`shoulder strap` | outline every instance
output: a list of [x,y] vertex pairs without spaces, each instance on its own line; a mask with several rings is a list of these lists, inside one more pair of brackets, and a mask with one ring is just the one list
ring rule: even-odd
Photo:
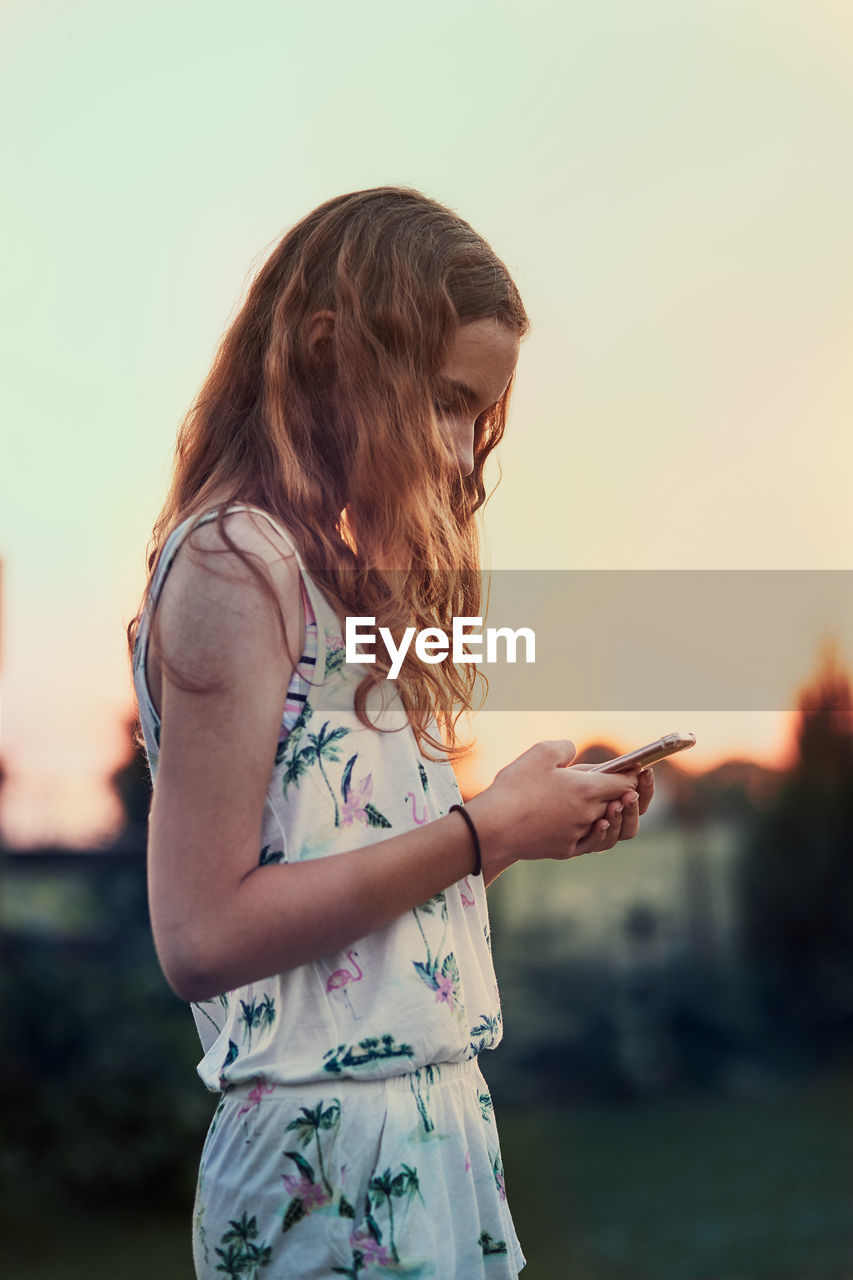
[[[301,569],[305,573],[304,565],[292,534],[269,513],[261,508],[243,504],[234,504],[227,509],[226,515],[240,511],[244,511],[263,517],[285,542],[294,554]],[[208,518],[212,517],[214,513],[208,513]]]

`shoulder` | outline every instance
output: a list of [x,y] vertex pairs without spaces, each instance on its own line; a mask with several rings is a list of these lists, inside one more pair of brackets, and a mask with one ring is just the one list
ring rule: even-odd
[[222,522],[210,519],[189,529],[176,552],[156,604],[163,653],[168,661],[174,654],[179,664],[205,680],[221,676],[224,669],[245,660],[250,652],[259,656],[280,651],[283,627],[290,645],[298,640],[300,608],[299,566],[291,544],[258,512],[240,511],[227,514]]
[[298,580],[299,568],[293,540],[258,510],[240,510],[224,514],[222,519],[207,519],[190,526],[175,554],[168,578],[186,585],[203,585],[206,592],[229,593],[234,589],[239,594],[259,588],[263,594],[265,583],[286,591]]
[[257,509],[241,509],[225,513],[222,518],[203,518],[192,526],[183,542],[197,552],[230,554],[239,560],[241,555],[253,557],[271,567],[284,559],[296,563],[294,536],[286,532],[280,523]]

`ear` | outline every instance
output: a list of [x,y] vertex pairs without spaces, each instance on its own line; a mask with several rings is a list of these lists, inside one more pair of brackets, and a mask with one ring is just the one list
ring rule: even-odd
[[319,343],[332,337],[334,331],[335,313],[330,310],[323,310],[313,314],[308,322],[307,336],[309,349],[313,355]]

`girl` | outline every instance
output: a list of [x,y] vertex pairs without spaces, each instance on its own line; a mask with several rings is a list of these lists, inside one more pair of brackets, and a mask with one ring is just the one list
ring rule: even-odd
[[140,717],[155,785],[149,836],[149,902],[158,955],[169,983],[192,1007],[202,1044],[201,1079],[221,1096],[203,1149],[194,1214],[194,1259],[200,1280],[229,1275],[283,1280],[343,1276],[516,1277],[524,1261],[508,1210],[494,1114],[477,1055],[501,1039],[501,1013],[491,960],[485,887],[520,859],[574,857],[633,836],[651,796],[652,778],[569,770],[575,748],[567,741],[541,742],[500,772],[488,789],[463,808],[451,761],[463,751],[453,732],[461,709],[472,705],[473,666],[421,662],[410,649],[394,682],[383,645],[359,662],[345,662],[345,618],[372,618],[398,638],[405,626],[451,628],[453,616],[477,616],[480,601],[475,513],[484,501],[483,464],[503,434],[518,348],[528,323],[516,286],[490,248],[455,214],[412,190],[382,188],[331,199],[286,234],[257,276],[178,438],[173,484],[154,531],[146,594],[131,634]]

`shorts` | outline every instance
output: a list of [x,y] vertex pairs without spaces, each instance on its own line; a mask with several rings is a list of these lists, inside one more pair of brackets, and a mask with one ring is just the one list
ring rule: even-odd
[[440,1280],[515,1280],[524,1261],[506,1201],[502,1162],[490,1095],[475,1058],[466,1062],[423,1067],[412,1073],[365,1081],[346,1078],[295,1085],[272,1084],[260,1079],[229,1088],[222,1096],[208,1132],[201,1159],[193,1225],[193,1253],[198,1280],[237,1276],[252,1280],[331,1280],[335,1277],[430,1277]]

